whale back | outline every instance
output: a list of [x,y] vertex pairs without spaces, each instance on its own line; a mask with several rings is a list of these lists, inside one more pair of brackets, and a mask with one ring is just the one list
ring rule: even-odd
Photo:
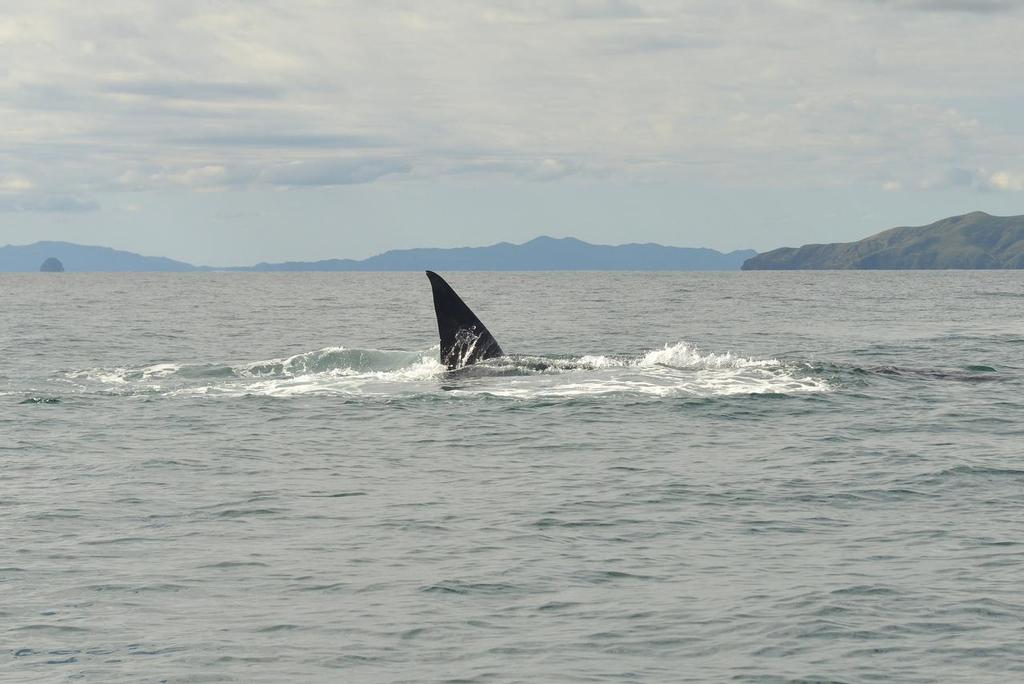
[[431,271],[425,271],[431,285],[440,341],[440,361],[450,370],[460,368],[486,359],[504,355],[501,347],[481,321],[442,277]]

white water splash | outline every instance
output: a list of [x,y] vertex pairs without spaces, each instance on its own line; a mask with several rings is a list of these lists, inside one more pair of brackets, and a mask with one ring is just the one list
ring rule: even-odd
[[765,360],[751,359],[734,355],[728,352],[723,354],[711,353],[703,354],[683,341],[673,345],[666,345],[663,349],[650,351],[635,364],[639,366],[665,366],[684,369],[712,369],[716,370],[727,369],[767,368],[782,366],[780,362],[774,359]]
[[188,365],[164,363],[134,368],[92,369],[65,374],[84,391],[97,386],[112,394],[163,394],[169,396],[269,396],[282,397],[323,394],[398,396],[444,392],[451,396],[481,395],[519,399],[594,396],[618,394],[660,397],[685,396],[722,396],[771,393],[784,394],[829,391],[828,382],[809,374],[796,364],[786,364],[775,359],[753,359],[726,353],[703,352],[683,341],[630,358],[590,354],[576,358],[502,357],[451,373],[438,361],[436,348],[418,352],[330,347],[285,357],[231,365]]

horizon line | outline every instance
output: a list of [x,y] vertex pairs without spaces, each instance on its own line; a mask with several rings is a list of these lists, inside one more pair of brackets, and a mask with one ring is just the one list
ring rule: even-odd
[[555,237],[545,234],[541,234],[520,243],[511,242],[504,240],[484,245],[466,245],[450,247],[400,247],[388,249],[363,258],[343,257],[330,257],[306,259],[290,259],[279,261],[262,260],[250,265],[230,266],[214,266],[193,263],[185,260],[161,255],[145,254],[107,245],[78,243],[65,240],[37,240],[31,243],[23,244],[7,243],[0,248],[25,248],[45,244],[57,244],[78,247],[110,250],[152,259],[164,259],[187,265],[197,269],[224,271],[247,269],[263,265],[329,262],[333,261],[358,263],[393,252],[433,250],[446,251],[469,249],[485,249],[502,246],[521,247],[540,240],[548,240],[558,242],[571,241],[594,247],[608,247],[615,248],[635,246],[650,246],[668,249],[704,250],[726,255],[741,252],[761,253],[754,248],[740,248],[726,251],[704,246],[690,246],[668,245],[651,241],[645,242],[627,242],[616,244],[592,243],[573,236]]

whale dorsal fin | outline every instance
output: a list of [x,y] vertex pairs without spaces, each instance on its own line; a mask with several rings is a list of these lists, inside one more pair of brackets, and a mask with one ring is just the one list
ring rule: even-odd
[[449,369],[456,369],[486,359],[504,355],[500,346],[480,320],[447,283],[443,278],[431,271],[425,271],[431,285],[440,341],[440,360]]

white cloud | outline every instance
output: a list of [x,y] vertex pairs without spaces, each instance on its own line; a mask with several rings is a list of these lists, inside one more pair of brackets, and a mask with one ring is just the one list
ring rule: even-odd
[[0,212],[29,212],[52,213],[76,213],[96,211],[100,208],[98,203],[92,200],[71,195],[33,192],[14,195],[8,195],[0,194]]
[[941,12],[957,12],[983,14],[1003,13],[1015,11],[1021,9],[1022,3],[1018,0],[871,0],[877,4],[902,9]]
[[[481,175],[488,174],[507,176],[513,177],[521,180],[546,182],[581,174],[584,170],[577,164],[567,160],[550,158],[540,159],[497,159],[478,159],[450,169],[452,173]],[[591,169],[590,173],[595,175],[595,170]]]
[[154,176],[153,180],[164,178],[171,183],[184,186],[203,189],[208,188],[221,188],[237,182],[237,174],[229,172],[228,168],[223,165],[211,164],[161,175]]
[[402,160],[376,159],[327,159],[325,160],[294,162],[265,169],[259,174],[259,181],[281,187],[298,187],[350,185],[372,182],[387,175],[408,173],[412,167]]
[[359,158],[335,158],[277,163],[206,164],[195,166],[168,167],[129,171],[120,175],[115,181],[121,189],[143,190],[147,189],[177,187],[203,191],[219,191],[247,187],[268,187],[280,189],[299,187],[321,187],[369,183],[388,175],[408,173],[412,167],[404,160]]
[[999,171],[991,174],[988,178],[988,186],[993,189],[997,190],[1012,191],[1024,191],[1024,173],[1015,173],[1004,171]]
[[18,193],[33,189],[34,185],[30,180],[19,176],[0,176],[0,192],[9,193]]
[[[0,167],[44,193],[78,197],[97,190],[143,190],[174,186],[198,190],[372,183],[401,176],[429,178],[476,173],[527,181],[596,176],[633,180],[666,179],[792,187],[900,183],[905,189],[953,182],[935,169],[1002,169],[1024,155],[1024,136],[1003,131],[983,111],[962,112],[954,101],[1000,96],[1020,77],[1003,47],[1019,42],[1019,28],[999,15],[1019,5],[1008,1],[908,0],[823,3],[799,0],[669,2],[665,0],[454,2],[331,3],[293,0],[151,3],[117,0],[86,6],[46,0],[8,0],[0,26],[0,55],[7,71],[0,87],[0,115],[7,124],[0,132]],[[997,180],[973,178],[967,187],[999,187]]]

